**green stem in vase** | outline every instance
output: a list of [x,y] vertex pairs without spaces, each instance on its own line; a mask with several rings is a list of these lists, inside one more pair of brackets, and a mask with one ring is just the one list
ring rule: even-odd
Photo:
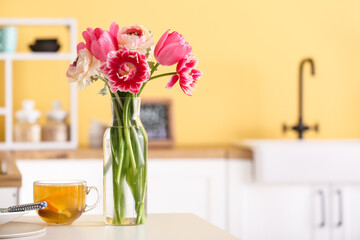
[[118,189],[120,183],[118,179],[116,177],[117,174],[118,164],[116,160],[117,152],[117,144],[118,138],[116,129],[115,129],[111,127],[110,130],[110,143],[111,147],[112,163],[112,172],[113,178],[112,176],[113,183],[113,187],[114,207],[114,212],[115,212],[113,220],[113,224],[118,224],[121,218],[120,213],[121,215],[121,211],[119,207],[120,197]]
[[130,128],[129,124],[130,120],[129,114],[130,110],[129,108],[131,99],[129,96],[128,98],[126,98],[124,106],[123,116],[124,132],[127,149],[129,151],[130,157],[133,173],[136,177],[137,172],[134,154],[131,141],[130,134]]
[[113,187],[114,203],[114,207],[115,215],[113,220],[114,224],[122,224],[125,220],[125,207],[124,186],[124,179],[121,175],[122,170],[123,166],[125,146],[124,144],[123,135],[121,124],[120,109],[122,109],[122,105],[120,99],[116,93],[115,94],[111,93],[110,88],[109,90],[112,97],[118,99],[112,103],[113,107],[113,111],[115,114],[115,119],[113,122],[113,126],[110,131],[111,137],[111,143],[113,151],[112,150],[113,162]]
[[[139,118],[132,119],[132,125],[130,127],[131,138],[133,150],[135,157],[137,169],[137,174],[133,174],[132,172],[128,172],[127,181],[135,202],[135,206],[136,218],[135,224],[142,224],[145,220],[145,207],[146,185],[147,183],[146,178],[147,164],[146,160],[147,154],[147,135]],[[140,105],[135,99],[132,95],[132,113],[138,113]],[[142,135],[143,141],[138,138]]]
[[[158,63],[157,62],[151,70],[150,74],[150,78],[156,70],[160,64]],[[137,95],[140,96],[140,95],[147,83],[146,81],[144,84],[143,82],[143,84],[140,89],[140,90]]]
[[[116,93],[114,94],[118,104],[119,104],[120,108],[123,109],[123,106],[120,98],[118,94]],[[119,120],[121,119],[120,117]]]
[[[114,212],[112,223],[122,225],[127,224],[126,214],[127,206],[126,188],[129,187],[135,206],[136,218],[134,224],[140,224],[144,223],[146,219],[145,202],[147,183],[147,148],[148,138],[139,117],[134,117],[138,114],[140,105],[136,102],[135,95],[129,93],[120,95],[109,92],[113,98],[113,112],[114,116],[113,125],[110,132],[111,148],[112,152],[113,180]],[[125,97],[124,101],[119,97]]]
[[140,142],[138,134],[136,130],[135,126],[131,126],[131,138],[134,143],[134,154],[136,155],[137,163],[136,161],[137,167],[137,175],[135,175],[131,174],[131,177],[128,182],[130,188],[136,204],[135,205],[135,210],[137,214],[137,220],[140,216],[142,211],[139,211],[139,207],[141,204],[142,195],[144,187],[144,182],[143,180],[145,168],[144,151],[143,147]]
[[142,185],[141,202],[140,200],[139,208],[137,211],[137,215],[136,224],[139,224],[144,223],[145,219],[145,200],[147,189],[147,163],[146,161],[147,157],[147,153],[148,137],[146,132],[142,124],[139,127],[141,133],[142,133],[144,140],[144,146],[143,157],[145,160],[143,184]]
[[137,149],[137,155],[139,158],[139,163],[138,161],[137,165],[140,166],[144,165],[144,160],[143,151],[139,140],[137,134],[136,130],[134,126],[130,126],[131,132],[135,140],[135,144]]

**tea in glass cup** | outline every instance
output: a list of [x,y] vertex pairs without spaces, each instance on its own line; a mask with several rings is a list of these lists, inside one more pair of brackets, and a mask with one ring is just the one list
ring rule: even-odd
[[[33,185],[34,202],[38,202],[47,201],[47,207],[37,211],[38,215],[46,222],[52,224],[70,224],[80,217],[83,212],[86,212],[96,207],[99,199],[99,193],[97,187],[88,187],[85,181],[72,180],[70,181],[35,181]],[[97,199],[95,204],[91,206],[86,206],[86,197],[92,188],[97,192]]]

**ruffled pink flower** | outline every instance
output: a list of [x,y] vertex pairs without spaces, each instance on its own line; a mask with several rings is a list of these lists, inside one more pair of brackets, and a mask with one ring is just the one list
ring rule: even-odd
[[154,52],[155,57],[159,64],[163,65],[164,66],[170,66],[176,64],[188,54],[191,52],[192,48],[182,35],[175,31],[171,33],[169,33],[170,29],[168,31],[164,33],[156,45]]
[[77,48],[77,52],[78,54],[80,50],[86,48],[86,44],[82,42],[80,42],[81,43],[78,43]]
[[91,28],[87,28],[87,30],[82,33],[83,37],[85,40],[86,44],[86,48],[98,59],[102,62],[106,62],[107,54],[111,51],[116,51],[120,48],[118,48],[117,35],[119,30],[119,26],[114,22],[110,25],[110,30],[108,31],[97,28],[94,30]]
[[176,83],[178,80],[180,85],[180,86],[184,93],[190,96],[192,96],[192,92],[197,84],[197,82],[203,73],[198,69],[193,68],[197,65],[198,61],[198,60],[195,59],[193,55],[189,55],[179,61],[176,68],[177,74],[173,75],[170,80],[167,84],[166,88],[169,89],[173,87]]
[[153,50],[154,43],[151,32],[147,29],[144,27],[140,25],[134,25],[130,26],[127,26],[122,28],[118,34],[118,43],[120,47],[125,47],[133,51],[137,51],[145,55]]
[[136,94],[138,93],[142,85],[142,83],[148,80],[150,76],[150,72],[148,64],[146,60],[146,56],[135,51],[131,51],[125,47],[115,52],[109,52],[107,60],[100,68],[103,73],[109,80],[108,82],[110,87],[111,92],[115,93],[118,91],[126,92],[130,92]]
[[73,82],[77,84],[78,88],[81,89],[89,85],[92,78],[96,78],[100,74],[100,70],[101,62],[93,56],[87,48],[85,48],[85,43],[79,43],[77,46],[77,52],[78,54],[76,59],[69,67],[67,71],[66,76],[69,82]]

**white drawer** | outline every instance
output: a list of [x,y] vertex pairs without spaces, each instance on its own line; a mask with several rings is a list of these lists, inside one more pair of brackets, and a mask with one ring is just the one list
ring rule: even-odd
[[0,208],[5,208],[14,205],[18,204],[18,188],[12,187],[4,187],[0,188]]

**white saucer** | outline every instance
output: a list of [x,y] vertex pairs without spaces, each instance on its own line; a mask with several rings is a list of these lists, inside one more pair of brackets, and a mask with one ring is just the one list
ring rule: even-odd
[[46,230],[45,226],[43,226],[39,224],[20,222],[8,222],[8,223],[1,225],[0,226],[0,239],[9,238],[25,237],[30,236],[37,235],[45,232]]

